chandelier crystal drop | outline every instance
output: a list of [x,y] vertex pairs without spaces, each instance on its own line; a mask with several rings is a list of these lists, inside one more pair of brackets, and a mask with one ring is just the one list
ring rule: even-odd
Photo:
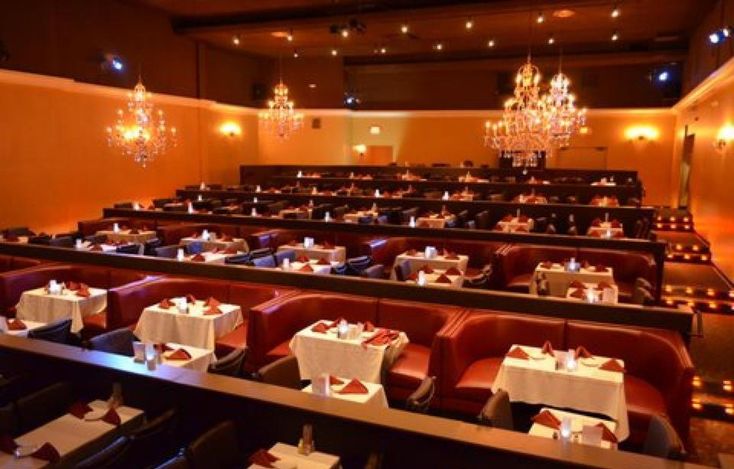
[[266,128],[282,139],[288,139],[292,133],[302,128],[303,120],[303,114],[295,112],[294,107],[294,102],[289,100],[288,96],[289,92],[288,87],[281,80],[274,88],[274,98],[268,102],[268,109],[260,114],[260,118]]
[[586,122],[586,109],[578,109],[575,105],[575,96],[568,91],[571,83],[569,78],[559,70],[557,74],[552,77],[548,94],[545,96],[548,113],[548,118],[552,141],[557,146],[562,148],[569,146],[571,136],[578,132],[581,127],[585,126]]
[[128,94],[127,113],[122,109],[118,109],[115,125],[107,127],[106,132],[109,146],[120,150],[124,156],[131,158],[137,163],[145,167],[158,156],[164,153],[168,148],[176,145],[177,131],[175,127],[168,127],[163,110],[156,110],[151,100],[152,94],[147,92],[140,78],[132,92]]

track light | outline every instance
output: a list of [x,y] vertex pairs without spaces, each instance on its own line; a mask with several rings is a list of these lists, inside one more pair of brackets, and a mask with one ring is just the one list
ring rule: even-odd
[[292,31],[289,31],[289,32],[286,37],[287,41],[289,42],[293,42],[293,38],[294,39]]
[[299,56],[299,54],[297,50],[294,50],[293,54],[293,58],[298,58]]
[[545,20],[544,15],[542,12],[539,12],[537,17],[536,20],[537,23],[540,24],[544,23]]
[[611,41],[615,42],[618,41],[619,37],[619,33],[616,31],[614,31],[611,37]]
[[343,29],[342,29],[340,33],[343,38],[348,38],[349,36],[349,29],[345,28]]
[[442,51],[443,49],[443,45],[440,41],[439,43],[434,44],[433,48],[437,51]]
[[473,20],[471,17],[467,19],[465,23],[465,27],[467,30],[471,30],[473,28],[474,24]]
[[552,35],[548,38],[547,42],[549,45],[553,45],[555,43],[555,39],[553,35]]
[[233,45],[238,46],[239,46],[241,41],[239,36],[233,36],[232,41]]
[[333,56],[337,56],[338,54],[338,50],[336,49],[332,49],[331,51],[331,55]]
[[490,39],[487,44],[488,47],[490,48],[494,48],[496,43],[494,39]]
[[402,34],[407,34],[409,31],[409,26],[406,24],[402,24],[400,29]]
[[616,19],[617,18],[621,15],[621,11],[618,5],[614,5],[610,15],[611,17]]
[[720,29],[709,34],[709,39],[710,43],[715,45],[720,43],[731,37],[732,33],[731,27],[724,27]]

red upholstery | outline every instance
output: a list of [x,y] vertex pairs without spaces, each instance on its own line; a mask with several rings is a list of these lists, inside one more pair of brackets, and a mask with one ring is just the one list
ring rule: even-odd
[[645,436],[650,416],[662,412],[666,412],[679,434],[685,439],[688,434],[690,401],[692,393],[692,378],[694,374],[694,368],[687,350],[679,335],[670,331],[655,330],[642,328],[634,329],[591,323],[569,321],[567,327],[567,347],[572,348],[583,344],[591,353],[623,359],[628,372],[625,377],[631,432],[630,442],[640,443]]
[[83,220],[78,222],[78,229],[82,234],[84,236],[94,235],[101,230],[108,230],[112,229],[114,223],[118,223],[119,226],[131,226],[131,221],[129,218],[119,217],[110,217],[108,218],[104,218],[89,220]]
[[220,357],[223,356],[237,348],[245,348],[247,345],[247,337],[248,321],[246,318],[243,323],[237,327],[231,332],[217,339],[215,349],[216,355]]
[[256,369],[273,360],[268,356],[272,350],[279,346],[283,349],[283,343],[287,343],[299,330],[321,319],[335,319],[342,316],[350,322],[367,321],[376,322],[377,312],[377,299],[347,295],[338,295],[322,293],[300,293],[271,301],[254,307],[250,311],[250,318],[247,341],[251,356],[248,360],[248,368]]
[[278,246],[275,245],[275,239],[276,239],[278,230],[266,230],[262,231],[259,231],[249,234],[247,238],[248,246],[252,250],[270,247],[270,248],[274,249]]
[[457,321],[463,311],[461,308],[443,305],[408,302],[394,300],[380,299],[378,304],[377,315],[377,325],[406,332],[410,342],[406,349],[387,372],[387,386],[388,396],[392,399],[403,400],[415,390],[427,375],[440,376],[440,344],[437,338],[438,334],[445,333]]
[[231,225],[205,224],[195,223],[188,223],[184,224],[179,224],[164,226],[158,228],[158,236],[164,245],[174,245],[179,243],[181,239],[190,236],[195,232],[200,234],[204,229],[218,234],[222,233],[234,236],[239,236],[239,231],[237,226]]
[[528,293],[529,284],[532,274],[539,263],[547,260],[559,262],[576,256],[577,252],[576,248],[559,247],[536,245],[512,245],[500,251],[498,262],[498,269],[502,288],[523,293]]
[[639,276],[649,281],[655,286],[657,283],[657,275],[656,264],[653,258],[648,254],[636,252],[595,249],[579,249],[578,258],[579,261],[586,261],[593,265],[601,264],[613,268],[613,272],[615,281],[619,287],[621,298],[630,299],[635,281]]
[[7,271],[23,269],[33,267],[40,265],[43,261],[36,259],[22,257],[18,257],[6,255],[0,255],[0,272],[7,272]]
[[530,317],[519,315],[511,315],[475,310],[462,317],[458,324],[447,333],[440,336],[442,352],[441,395],[442,407],[449,410],[472,413],[478,412],[491,394],[491,387],[498,364],[513,344],[540,346],[549,339],[555,348],[563,348],[565,324],[563,320]]

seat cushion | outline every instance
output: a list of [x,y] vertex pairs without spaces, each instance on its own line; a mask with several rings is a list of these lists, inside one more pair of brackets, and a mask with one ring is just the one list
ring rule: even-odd
[[276,360],[287,356],[291,354],[291,351],[289,346],[291,339],[287,339],[289,340],[284,341],[269,351],[266,355],[266,363],[270,363]]
[[667,411],[664,399],[662,395],[657,389],[647,382],[640,378],[626,374],[624,383],[628,412],[629,423],[631,432],[630,442],[634,444],[641,443],[644,439],[652,415],[666,415]]
[[631,300],[633,291],[634,289],[634,285],[623,281],[615,281],[618,288],[618,295],[620,299],[626,302]]
[[92,337],[107,331],[107,315],[105,311],[99,313],[87,316],[83,318],[83,333],[85,337]]
[[247,343],[247,329],[248,323],[245,321],[231,332],[220,337],[216,341],[216,351],[218,356],[229,353],[236,349],[241,349],[246,347]]
[[477,360],[469,365],[461,376],[454,389],[454,397],[480,402],[485,402],[491,395],[491,387],[497,374],[504,357],[490,357]]
[[394,386],[412,389],[416,389],[428,373],[430,355],[431,351],[429,347],[411,343],[406,346],[406,347],[390,368],[387,375],[387,380],[388,386]]
[[515,276],[510,280],[506,286],[505,286],[507,290],[525,293],[528,293],[529,291],[530,284],[532,280],[533,273],[526,273]]

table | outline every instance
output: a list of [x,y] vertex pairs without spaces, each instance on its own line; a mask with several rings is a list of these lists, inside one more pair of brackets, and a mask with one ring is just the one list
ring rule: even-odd
[[[213,350],[199,348],[171,342],[168,342],[164,345],[172,350],[163,353],[161,364],[179,368],[184,368],[202,372],[206,372],[211,364],[217,361]],[[187,351],[191,357],[189,360],[170,360],[166,357],[178,349],[183,349]],[[136,362],[146,367],[145,363],[138,360]]]
[[[330,393],[328,397],[335,398],[357,403],[384,408],[388,408],[389,406],[383,386],[381,384],[365,382],[363,383],[367,390],[367,394],[339,394],[339,392],[350,380],[350,378],[338,377],[344,383],[330,386]],[[302,392],[313,394],[313,389],[311,383],[308,386],[302,389]]]
[[28,320],[23,320],[23,322],[27,328],[22,330],[8,330],[0,331],[2,333],[19,337],[27,337],[29,331],[32,330],[37,329],[46,325],[46,323]]
[[605,272],[596,272],[590,268],[581,267],[578,271],[566,271],[564,265],[557,263],[553,263],[551,267],[544,267],[541,262],[535,269],[530,285],[530,294],[537,294],[537,279],[541,274],[545,275],[549,285],[549,295],[559,297],[565,297],[570,284],[575,280],[585,283],[590,283],[597,284],[603,281],[609,284],[614,284],[613,269],[609,266]]
[[27,244],[29,240],[29,236],[17,236],[13,239],[9,239],[5,237],[0,234],[0,242],[16,243],[23,244]]
[[622,237],[624,236],[624,232],[622,224],[616,227],[613,227],[611,222],[602,222],[597,226],[590,226],[587,232],[588,236],[595,236],[613,238]]
[[501,220],[496,224],[501,228],[503,232],[510,232],[523,231],[528,232],[532,231],[534,225],[534,221],[532,218],[528,218],[524,221],[521,221],[518,217],[513,217],[510,221]]
[[371,217],[375,220],[379,215],[379,213],[374,211],[363,211],[361,210],[356,212],[346,213],[343,217],[344,222],[353,223],[358,223],[359,218],[364,217]]
[[306,210],[302,209],[284,209],[279,211],[278,216],[281,218],[286,218],[286,214],[287,215],[295,214],[296,219],[311,219],[311,209]]
[[[98,245],[102,251],[97,252],[116,252],[118,246],[113,244],[103,243]],[[83,241],[81,247],[75,247],[76,250],[85,251],[91,251],[91,249],[94,244],[88,241]]]
[[[73,467],[72,462],[76,462],[101,449],[115,437],[127,433],[143,422],[144,414],[142,410],[124,406],[120,406],[116,410],[121,420],[121,426],[115,426],[99,420],[93,421],[82,420],[68,413],[15,439],[19,445],[42,445],[47,442],[52,444],[61,456],[61,462],[65,466]],[[48,466],[49,462],[29,457],[16,459],[11,455],[0,452],[0,469],[11,469],[39,468]],[[108,408],[107,403],[99,399],[88,404],[95,411],[102,411]]]
[[[395,259],[394,267],[405,261],[410,262],[411,274],[417,271],[422,267],[427,265],[435,269],[445,270],[451,267],[455,267],[465,273],[467,269],[469,257],[466,255],[459,254],[454,258],[447,258],[444,254],[437,255],[431,258],[426,258],[424,252],[416,251],[414,254],[408,251],[398,255]],[[396,280],[395,268],[392,268],[391,279]]]
[[546,204],[549,202],[545,196],[535,195],[528,195],[520,194],[513,199],[514,202],[532,204]]
[[596,296],[596,302],[616,304],[618,303],[619,291],[617,284],[610,284],[610,288],[606,288],[602,291],[597,289],[597,283],[584,283],[584,298],[578,298],[570,294],[577,288],[569,287],[566,296],[567,299],[578,301],[588,301],[588,291],[591,290]]
[[603,207],[619,207],[619,200],[615,197],[609,197],[605,196],[603,197],[595,197],[591,200],[590,205],[598,206]]
[[[337,339],[336,328],[331,329],[326,333],[320,333],[310,330],[317,322],[296,333],[289,344],[290,350],[297,357],[301,379],[312,379],[326,373],[337,376],[349,376],[364,382],[375,383],[381,383],[381,371],[383,366],[389,367],[400,354],[409,342],[407,335],[403,332],[399,333],[398,339],[391,344],[378,346],[372,345],[363,346],[362,341],[373,336],[378,330],[363,333],[360,338],[352,340]],[[326,320],[322,322],[331,323]]]
[[[629,436],[629,430],[623,373],[602,370],[597,366],[609,360],[605,357],[596,357],[592,359],[594,366],[587,366],[584,359],[578,360],[578,370],[570,372],[562,368],[556,369],[556,358],[542,354],[541,349],[536,347],[519,346],[532,357],[528,359],[505,357],[502,363],[492,386],[492,392],[496,392],[500,389],[507,391],[511,400],[534,404],[544,404],[561,408],[567,408],[609,416],[618,423],[615,434],[620,442]],[[567,352],[555,352],[560,356]],[[622,367],[624,361],[618,360]],[[533,357],[543,357],[538,360]],[[510,350],[518,346],[513,345]]]
[[342,263],[346,262],[346,248],[343,246],[335,246],[331,248],[325,248],[321,245],[317,244],[309,248],[305,248],[302,243],[297,243],[292,245],[290,244],[282,245],[278,247],[278,251],[285,250],[292,250],[296,252],[296,257],[303,256],[315,259],[319,259],[323,258],[327,260]]
[[[572,432],[582,432],[583,426],[595,426],[601,422],[611,430],[614,434],[618,425],[614,422],[609,420],[590,417],[580,414],[547,408],[544,408],[539,412],[548,411],[560,420],[568,416],[572,421]],[[553,439],[553,433],[558,431],[544,425],[533,423],[528,433],[530,435]],[[613,449],[616,445],[608,441],[602,440],[599,447],[606,449]],[[580,436],[579,443],[585,444]]]
[[142,244],[146,241],[157,237],[156,232],[150,230],[144,231],[140,230],[137,234],[133,234],[131,229],[126,230],[120,230],[116,232],[112,230],[102,230],[97,232],[96,234],[106,236],[109,242],[118,243],[137,243]]
[[[281,459],[272,464],[275,468],[317,469],[338,469],[340,466],[340,457],[316,451],[308,455],[299,454],[297,447],[281,443],[277,443],[267,451],[272,455]],[[250,464],[249,469],[261,469],[264,467],[256,464]]]
[[159,304],[145,308],[142,313],[135,329],[135,334],[141,341],[158,343],[165,342],[172,342],[210,350],[214,350],[216,339],[232,331],[243,322],[241,307],[237,305],[223,304],[218,305],[223,314],[211,315],[204,315],[205,308],[203,300],[197,300],[195,304],[189,304],[189,313],[180,313],[175,306],[167,309],[160,308]]
[[24,291],[16,307],[16,316],[20,319],[48,323],[64,319],[72,319],[71,332],[75,333],[80,331],[83,327],[83,318],[105,311],[107,304],[107,290],[89,287],[90,297],[79,297],[72,291],[64,288],[61,294],[47,294],[45,287]]
[[249,250],[246,241],[242,238],[232,238],[231,240],[227,241],[220,237],[215,238],[211,236],[209,240],[204,240],[200,237],[185,237],[180,240],[180,243],[186,245],[194,243],[200,243],[205,251],[211,251],[215,249],[224,251],[223,250],[234,248],[239,252],[240,251],[245,252]]
[[[328,264],[318,264],[316,260],[311,259],[308,263],[296,261],[290,262],[290,268],[287,272],[294,272],[308,274],[316,274],[325,275],[331,273],[332,266],[335,266],[339,264],[338,262],[331,262]],[[312,272],[306,272],[299,270],[307,265],[310,265],[313,270]],[[284,270],[282,266],[278,266],[279,270]]]
[[437,228],[444,228],[447,222],[454,219],[456,215],[448,215],[444,216],[435,214],[433,215],[417,217],[416,222],[416,227]]
[[[446,269],[434,269],[434,272],[429,274],[425,274],[426,282],[425,286],[432,286],[448,288],[461,288],[463,285],[464,275],[446,275],[451,281],[450,283],[446,283],[436,282],[436,281],[441,275],[446,273]],[[406,283],[417,283],[417,280],[407,280]]]
[[220,252],[202,251],[200,255],[204,257],[204,261],[197,261],[193,260],[196,254],[190,255],[186,255],[184,258],[185,261],[190,262],[198,262],[216,264],[225,264],[225,258],[234,254],[228,254],[224,252]]

